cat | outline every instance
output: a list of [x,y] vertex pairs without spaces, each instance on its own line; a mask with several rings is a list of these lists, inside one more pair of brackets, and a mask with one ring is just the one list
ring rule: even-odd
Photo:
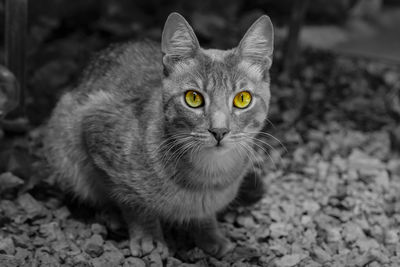
[[162,35],[161,45],[152,41],[129,42],[111,47],[99,55],[89,66],[75,89],[62,95],[48,122],[44,143],[48,163],[56,173],[61,186],[71,191],[81,200],[103,207],[112,203],[120,209],[128,227],[130,239],[130,248],[132,256],[141,256],[156,248],[164,258],[170,253],[164,239],[160,222],[165,222],[188,226],[197,246],[213,256],[221,257],[234,247],[218,227],[216,213],[222,210],[235,198],[243,178],[251,169],[250,157],[253,152],[254,138],[263,127],[268,113],[270,97],[270,83],[269,70],[272,64],[273,46],[273,26],[268,16],[263,15],[251,26],[236,48],[230,50],[202,49],[193,30],[186,20],[177,13],[173,13],[167,18]]

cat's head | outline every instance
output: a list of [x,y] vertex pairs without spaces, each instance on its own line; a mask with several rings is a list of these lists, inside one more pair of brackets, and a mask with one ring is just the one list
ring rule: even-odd
[[263,15],[250,27],[236,48],[229,50],[202,49],[192,29],[186,20],[180,14],[172,13],[167,19],[162,36],[162,46],[164,71],[163,84],[163,102],[166,119],[167,132],[191,143],[199,149],[208,149],[212,151],[228,151],[237,147],[242,143],[251,142],[251,138],[262,128],[266,119],[270,101],[269,70],[272,62],[273,44],[273,26],[268,16]]

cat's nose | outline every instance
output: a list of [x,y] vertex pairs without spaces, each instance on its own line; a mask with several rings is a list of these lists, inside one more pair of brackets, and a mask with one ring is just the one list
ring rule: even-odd
[[214,136],[218,143],[223,139],[226,134],[230,132],[231,131],[227,128],[212,128],[207,130]]

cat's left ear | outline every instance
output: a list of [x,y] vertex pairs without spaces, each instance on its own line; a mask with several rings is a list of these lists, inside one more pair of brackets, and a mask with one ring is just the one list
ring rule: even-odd
[[162,38],[161,47],[163,55],[163,62],[165,67],[173,67],[174,64],[178,62],[189,58],[193,58],[199,49],[199,43],[191,27],[187,21],[178,13],[174,12],[169,15],[165,24],[164,29],[162,34]]
[[273,27],[272,23],[270,19],[267,15],[262,15],[257,21],[253,23],[240,42],[237,48],[237,52],[238,52],[241,59],[244,63],[255,68],[256,72],[257,71],[263,72],[271,67],[272,61],[273,52],[274,34]]

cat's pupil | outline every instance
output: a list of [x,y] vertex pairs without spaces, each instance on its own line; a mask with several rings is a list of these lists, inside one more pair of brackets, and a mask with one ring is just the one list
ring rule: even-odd
[[193,93],[193,101],[195,101],[196,97],[196,93]]
[[244,102],[244,96],[245,95],[241,94],[241,101]]

